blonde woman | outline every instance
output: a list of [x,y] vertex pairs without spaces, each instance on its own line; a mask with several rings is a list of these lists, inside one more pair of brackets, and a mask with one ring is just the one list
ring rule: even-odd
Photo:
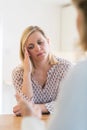
[[[58,93],[59,86],[63,79],[66,75],[67,71],[71,68],[71,64],[69,61],[56,57],[50,53],[50,42],[48,38],[44,32],[40,27],[36,26],[30,26],[26,28],[23,33],[22,36],[20,43],[20,54],[22,62],[22,63],[21,67],[17,67],[13,70],[12,75],[13,83],[15,88],[17,92],[23,99],[29,103],[31,102],[36,106],[40,105],[39,106],[41,110],[41,113],[52,113],[54,109],[54,103],[57,97]],[[13,112],[17,115],[23,115],[23,113],[21,111],[20,105],[18,104],[13,108]]]

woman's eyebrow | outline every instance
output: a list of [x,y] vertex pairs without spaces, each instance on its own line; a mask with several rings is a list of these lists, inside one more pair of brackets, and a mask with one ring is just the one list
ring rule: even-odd
[[29,43],[28,46],[34,45],[33,44],[33,43]]

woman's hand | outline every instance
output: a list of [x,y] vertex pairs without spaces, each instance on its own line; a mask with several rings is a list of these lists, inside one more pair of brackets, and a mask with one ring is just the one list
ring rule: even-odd
[[14,112],[16,116],[35,116],[40,118],[41,116],[41,110],[39,105],[36,105],[31,102],[28,102],[28,103],[23,100],[17,93],[16,95],[16,99],[18,103],[19,104],[14,107],[13,108],[13,112]]
[[30,108],[27,104],[26,102],[22,101],[20,101],[17,105],[13,107],[13,112],[14,112],[16,116],[32,116],[33,114]]
[[32,67],[30,57],[29,53],[26,48],[25,46],[24,58],[25,56],[24,61],[24,71],[26,74],[30,73],[30,75],[32,71]]

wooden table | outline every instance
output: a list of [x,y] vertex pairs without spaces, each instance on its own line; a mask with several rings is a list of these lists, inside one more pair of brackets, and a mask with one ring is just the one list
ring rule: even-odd
[[[8,115],[0,115],[0,130],[21,130],[21,122],[23,117],[16,117],[15,115],[9,114],[10,115],[6,114]],[[49,115],[43,115],[41,119],[42,120],[46,122],[46,124],[49,118]]]

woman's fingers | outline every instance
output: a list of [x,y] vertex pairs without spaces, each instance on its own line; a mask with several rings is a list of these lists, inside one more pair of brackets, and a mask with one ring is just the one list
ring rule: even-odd
[[21,111],[17,111],[16,113],[15,111],[15,115],[18,116],[22,116],[22,115]]
[[13,112],[15,113],[20,110],[19,105],[17,105],[13,107]]
[[16,100],[18,101],[18,105],[17,105],[13,108],[13,112],[18,116],[20,115],[25,116],[27,116],[30,115],[28,116],[32,115],[36,116],[40,118],[41,116],[41,112],[40,105],[38,104],[34,104],[30,102],[28,103],[23,100],[19,94],[14,95],[16,96]]
[[25,56],[24,61],[24,71],[27,72],[31,72],[32,68],[31,65],[31,61],[29,57],[30,56],[26,48],[25,49],[24,58]]
[[15,113],[15,115],[19,116],[20,115],[21,117],[21,110],[19,105],[17,105],[13,107],[13,113]]
[[33,115],[40,118],[41,116],[41,110],[39,105],[37,104],[28,103],[28,105],[23,99],[22,101],[19,95],[16,95],[17,100],[20,101],[17,103],[19,104],[14,107],[13,108],[13,112],[14,112],[16,116],[32,116]]
[[26,102],[22,99],[20,95],[16,94],[15,97],[16,95],[16,99],[18,102],[18,106],[17,104],[14,108],[13,106],[13,111],[15,114],[15,115],[19,116],[20,115],[25,116],[32,115],[32,112],[31,105],[28,105],[31,103],[27,104],[27,102]]
[[25,57],[28,56],[29,57],[30,56],[26,48],[25,49]]

